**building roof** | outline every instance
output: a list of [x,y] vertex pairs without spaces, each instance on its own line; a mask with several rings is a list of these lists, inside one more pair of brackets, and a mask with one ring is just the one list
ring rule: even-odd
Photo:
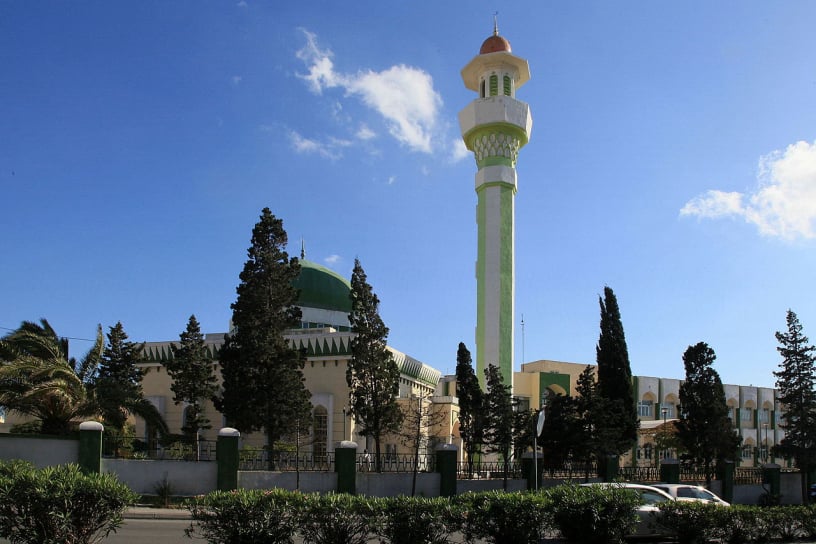
[[349,281],[337,273],[318,264],[304,259],[300,259],[301,271],[299,277],[295,280],[294,285],[300,292],[298,299],[298,306],[316,308],[351,313],[351,301],[350,297],[351,287]]
[[494,33],[483,42],[480,49],[480,54],[487,54],[497,52],[512,52],[511,46],[508,40],[497,33]]

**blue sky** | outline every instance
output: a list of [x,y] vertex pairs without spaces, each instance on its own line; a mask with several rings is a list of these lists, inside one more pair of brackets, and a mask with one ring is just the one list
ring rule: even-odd
[[[253,225],[265,205],[284,221],[293,255],[304,238],[308,257],[348,277],[357,256],[378,294],[391,345],[447,373],[453,372],[458,341],[473,347],[475,320],[475,163],[460,144],[457,113],[475,98],[458,74],[492,30],[494,10],[515,54],[529,60],[532,78],[516,95],[532,107],[533,129],[530,143],[520,152],[516,206],[517,363],[541,359],[594,363],[599,317],[598,296],[608,284],[618,296],[634,374],[682,378],[685,347],[704,340],[717,352],[716,367],[725,382],[771,386],[779,360],[774,332],[784,328],[787,308],[794,310],[816,341],[816,108],[815,3],[807,1],[545,2],[308,2],[27,2],[2,0],[0,4],[0,328],[46,317],[62,335],[85,340],[121,320],[132,340],[175,340],[193,313],[208,333],[225,331]],[[71,349],[79,355],[91,345],[75,339]]]

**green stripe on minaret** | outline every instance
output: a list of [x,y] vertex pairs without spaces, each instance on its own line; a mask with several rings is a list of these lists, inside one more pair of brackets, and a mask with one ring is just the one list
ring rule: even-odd
[[486,251],[486,197],[484,191],[477,191],[477,217],[478,229],[476,274],[477,286],[477,313],[476,338],[476,372],[478,380],[483,390],[486,389],[484,370],[486,366],[484,349],[485,343],[485,332],[484,325],[486,306],[485,298],[486,294],[485,269]]
[[512,385],[513,333],[513,309],[514,257],[513,208],[514,188],[510,186],[505,186],[500,189],[501,229],[500,280],[499,349],[499,362],[505,385]]

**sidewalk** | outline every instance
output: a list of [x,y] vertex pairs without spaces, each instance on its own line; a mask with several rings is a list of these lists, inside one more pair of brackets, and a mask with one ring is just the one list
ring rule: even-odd
[[124,519],[156,519],[179,520],[187,520],[191,519],[191,512],[185,508],[163,508],[136,506],[127,509],[124,514]]

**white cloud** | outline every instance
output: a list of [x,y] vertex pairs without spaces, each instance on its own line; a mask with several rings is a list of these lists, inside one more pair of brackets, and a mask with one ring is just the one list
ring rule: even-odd
[[323,50],[318,47],[316,35],[304,29],[301,29],[305,36],[307,41],[306,45],[296,53],[296,57],[304,62],[309,69],[309,73],[305,75],[297,75],[307,81],[312,91],[319,95],[324,88],[330,88],[338,85],[333,63],[331,59],[333,53],[329,50]]
[[367,106],[382,116],[390,134],[398,141],[412,150],[432,153],[431,141],[435,131],[442,102],[440,95],[434,90],[431,76],[423,70],[401,64],[393,66],[383,71],[361,70],[356,74],[343,74],[335,71],[332,51],[318,46],[316,34],[302,29],[307,42],[295,55],[307,65],[308,73],[299,75],[315,94],[321,94],[324,90],[338,87],[343,89],[347,96],[356,96]]
[[324,262],[329,265],[335,265],[342,261],[342,257],[336,254],[332,254],[324,259]]
[[242,82],[242,76],[241,76],[236,75],[231,77],[231,83],[236,86]]
[[395,175],[392,175],[388,177],[387,181],[388,185],[391,185],[396,182],[397,178]]
[[348,141],[331,138],[327,141],[320,141],[304,137],[295,131],[289,131],[289,138],[293,148],[297,152],[303,154],[316,154],[322,157],[332,160],[336,160],[342,157],[341,149],[351,144]]
[[457,138],[452,141],[451,146],[451,161],[455,163],[460,161],[468,157],[470,153],[462,139]]
[[788,146],[784,151],[778,150],[760,158],[758,170],[758,186],[754,191],[746,194],[712,190],[689,201],[680,211],[681,216],[689,215],[704,218],[715,218],[731,216],[741,217],[747,222],[756,226],[762,235],[790,240],[801,238],[810,239],[815,238],[814,221],[816,217],[816,143],[800,141]]
[[248,3],[244,0],[240,0],[236,5],[239,7],[247,7],[248,5]]
[[372,139],[376,136],[376,133],[363,123],[360,127],[356,134],[356,137],[361,140],[366,141]]

